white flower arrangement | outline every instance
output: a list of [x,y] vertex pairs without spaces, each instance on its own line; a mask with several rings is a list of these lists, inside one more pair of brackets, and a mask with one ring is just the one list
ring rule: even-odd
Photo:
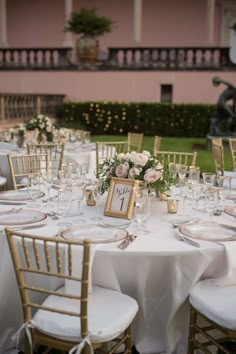
[[112,177],[126,178],[133,179],[146,182],[150,189],[155,189],[156,191],[163,192],[167,191],[170,187],[170,186],[175,184],[176,180],[169,171],[168,164],[166,161],[163,166],[156,157],[152,156],[148,151],[144,151],[141,153],[133,152],[124,154],[124,153],[117,154],[111,159],[105,159],[102,163],[98,165],[98,169],[97,176],[102,179],[102,191],[103,193],[109,189],[110,181]]
[[52,131],[53,127],[49,118],[48,117],[41,114],[38,115],[33,117],[26,123],[26,129],[29,130],[37,130],[38,132],[38,141],[40,142],[44,140],[48,141],[52,141],[53,140]]

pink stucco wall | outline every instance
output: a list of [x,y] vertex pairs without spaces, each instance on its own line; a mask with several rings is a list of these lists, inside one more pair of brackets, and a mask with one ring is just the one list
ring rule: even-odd
[[99,101],[106,100],[110,101],[155,102],[160,102],[160,84],[173,84],[173,102],[182,103],[215,103],[219,95],[223,91],[224,86],[215,87],[212,83],[213,76],[218,75],[223,79],[230,82],[236,82],[236,73],[215,72],[210,72],[206,73],[202,72],[133,72],[42,72],[38,73],[30,72],[0,72],[0,92],[23,93],[51,93],[66,94],[68,99],[84,101],[88,101],[92,100]]
[[[179,1],[175,0],[143,0],[142,41],[139,46],[152,46],[156,47],[165,46],[201,46],[208,45],[207,41],[206,10],[207,0],[183,0]],[[23,47],[62,46],[64,38],[64,0],[7,0],[7,21],[8,43],[9,47]],[[101,50],[105,51],[107,47],[114,46],[135,46],[133,28],[134,0],[73,0],[74,10],[78,10],[82,7],[95,7],[99,15],[103,15],[113,19],[114,23],[112,32],[100,37]],[[214,35],[215,45],[220,45],[220,34],[219,27],[217,24]],[[217,3],[215,14],[216,23],[219,24],[219,15],[222,7]]]

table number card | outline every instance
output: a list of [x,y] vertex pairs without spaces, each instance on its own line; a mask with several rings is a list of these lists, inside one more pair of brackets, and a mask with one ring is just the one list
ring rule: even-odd
[[131,219],[134,205],[134,199],[135,197],[134,192],[134,188],[136,181],[132,179],[118,178],[112,177],[111,181],[105,208],[104,215],[109,216]]

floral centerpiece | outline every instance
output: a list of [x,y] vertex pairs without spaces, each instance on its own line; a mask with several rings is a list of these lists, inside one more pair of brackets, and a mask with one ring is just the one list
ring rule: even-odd
[[26,129],[29,130],[37,130],[38,132],[37,137],[38,143],[47,141],[52,142],[53,140],[52,127],[53,127],[49,118],[48,117],[41,114],[38,115],[33,117],[26,123]]
[[133,152],[124,154],[124,153],[117,154],[111,159],[105,159],[102,163],[98,165],[97,177],[102,178],[102,191],[103,193],[109,189],[110,182],[112,177],[127,178],[134,179],[146,182],[149,189],[161,193],[168,191],[171,186],[176,184],[176,179],[169,170],[167,160],[162,165],[157,158],[153,156],[147,151],[143,151],[142,153]]

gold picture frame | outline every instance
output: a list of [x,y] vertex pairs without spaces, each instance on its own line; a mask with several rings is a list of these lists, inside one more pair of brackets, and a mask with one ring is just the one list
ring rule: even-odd
[[131,219],[133,211],[135,198],[135,193],[134,189],[137,181],[132,179],[121,178],[113,177],[111,180],[105,208],[104,213],[105,216],[110,216],[120,218]]

